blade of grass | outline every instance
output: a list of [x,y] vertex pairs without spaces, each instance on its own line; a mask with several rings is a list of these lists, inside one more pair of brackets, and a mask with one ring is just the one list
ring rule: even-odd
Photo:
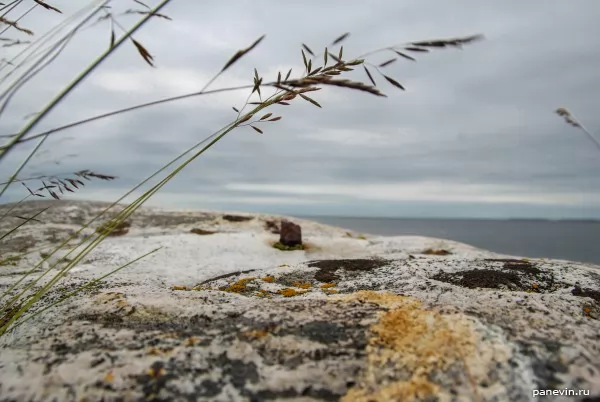
[[35,302],[28,303],[23,308],[16,312],[14,316],[9,319],[4,326],[0,327],[0,336],[14,329],[37,316],[43,312],[59,304],[80,292],[93,286],[109,276],[127,267],[151,254],[156,252],[162,247],[159,247],[117,268],[98,278],[95,278],[83,285],[42,309],[24,318],[23,320],[16,322]]
[[[7,156],[14,147],[17,141],[22,138],[27,134],[51,111],[76,87],[119,47],[134,33],[144,25],[152,17],[152,13],[143,17],[126,33],[117,40],[114,46],[106,50],[93,62],[86,68],[54,98],[18,132],[16,136],[9,141],[7,148],[0,150],[0,161]],[[158,5],[153,8],[153,14],[159,11],[172,0],[162,0]],[[0,192],[0,196],[2,196],[10,184],[9,182]],[[20,170],[11,177],[10,182],[16,178]]]

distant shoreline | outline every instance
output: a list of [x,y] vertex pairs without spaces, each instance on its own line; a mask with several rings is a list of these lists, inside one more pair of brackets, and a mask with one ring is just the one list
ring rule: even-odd
[[579,219],[569,218],[560,218],[556,219],[544,218],[489,218],[467,217],[424,217],[379,217],[357,216],[318,215],[299,215],[287,213],[286,215],[305,219],[316,218],[350,219],[355,219],[398,220],[433,220],[456,221],[494,221],[501,222],[505,221],[518,222],[551,222],[574,223],[600,223],[600,219],[590,218],[583,218]]

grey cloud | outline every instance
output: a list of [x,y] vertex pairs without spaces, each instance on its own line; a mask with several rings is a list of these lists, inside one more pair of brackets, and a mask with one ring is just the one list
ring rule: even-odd
[[[336,36],[349,30],[352,34],[344,46],[347,57],[376,48],[404,41],[484,33],[487,40],[461,49],[438,50],[419,56],[417,63],[401,60],[385,70],[408,88],[403,93],[375,76],[388,98],[384,99],[347,90],[327,88],[313,96],[325,107],[321,110],[301,100],[288,107],[276,106],[271,112],[284,116],[280,122],[262,126],[266,134],[258,135],[249,128],[238,128],[191,165],[165,188],[164,203],[175,206],[192,203],[195,195],[203,206],[293,213],[370,215],[374,209],[393,215],[503,216],[600,217],[592,199],[580,205],[542,206],[536,209],[527,203],[506,205],[457,202],[370,202],[346,196],[317,195],[302,196],[303,203],[284,202],[280,206],[264,200],[290,196],[272,191],[230,191],[227,183],[320,185],[348,184],[358,187],[372,183],[405,183],[436,182],[441,186],[487,185],[492,193],[501,194],[504,188],[520,189],[525,194],[579,194],[584,198],[600,187],[600,155],[580,132],[564,124],[552,111],[562,105],[570,108],[596,133],[600,128],[600,116],[596,113],[600,63],[596,50],[600,45],[600,30],[596,20],[600,5],[592,0],[571,3],[555,0],[538,3],[513,0],[493,3],[470,0],[443,2],[430,0],[413,3],[382,1],[367,4],[332,1],[313,7],[298,3],[268,1],[216,3],[174,1],[165,12],[174,18],[174,22],[154,21],[137,37],[155,56],[158,69],[150,71],[131,47],[122,49],[37,128],[43,130],[97,113],[169,95],[165,82],[182,85],[166,72],[186,72],[186,77],[211,77],[235,51],[266,32],[267,40],[226,74],[213,87],[230,86],[242,80],[250,84],[253,66],[274,76],[274,68],[294,65],[296,74],[301,71],[300,41],[318,52]],[[111,194],[125,191],[191,144],[229,122],[234,115],[230,106],[242,104],[246,91],[163,105],[70,130],[53,137],[47,144],[60,156],[59,138],[74,137],[62,146],[76,151],[80,156],[46,168],[50,173],[87,168],[121,176],[118,182],[95,184],[88,194]],[[47,98],[51,82],[69,78],[74,70],[63,71],[60,66],[93,53],[80,41],[34,86],[24,90],[10,112],[0,120],[2,131],[15,130],[40,96]],[[116,77],[117,72],[124,85],[137,85],[136,77],[146,77],[144,93],[102,87],[101,77]],[[179,89],[190,92],[198,89],[196,79]],[[86,36],[100,47],[99,29]],[[348,76],[365,81],[366,77],[360,68]],[[376,55],[369,59],[376,64],[390,55]],[[8,196],[16,198],[22,189],[15,187]]]

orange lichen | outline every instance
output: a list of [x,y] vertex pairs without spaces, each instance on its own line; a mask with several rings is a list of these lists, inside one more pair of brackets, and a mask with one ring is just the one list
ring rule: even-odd
[[[374,303],[390,309],[381,315],[378,323],[371,327],[370,331],[374,336],[369,340],[367,366],[358,386],[351,389],[341,400],[357,402],[409,401],[427,399],[442,389],[433,380],[439,372],[447,370],[450,365],[459,364],[466,366],[465,356],[473,355],[474,347],[474,332],[466,318],[458,315],[444,316],[434,311],[423,309],[419,300],[390,293],[378,293],[371,291],[361,291],[345,296],[338,296],[335,300],[357,300]],[[381,365],[392,363],[412,374],[409,378],[400,378],[383,381],[379,374]]]
[[262,289],[257,292],[256,296],[261,297],[265,297],[270,298],[271,296],[271,294],[267,291]]
[[279,290],[278,293],[285,297],[290,297],[300,295],[305,293],[308,291],[298,291],[294,289],[290,288],[284,288],[286,289]]
[[323,289],[323,292],[327,294],[334,294],[338,293],[338,290],[334,289]]
[[160,356],[163,355],[163,351],[158,348],[154,347],[151,347],[147,349],[147,354],[156,356]]
[[112,383],[114,380],[114,375],[112,371],[112,370],[107,372],[104,378],[104,382],[107,383]]
[[535,283],[533,285],[532,283],[532,287],[534,290],[538,290],[539,286],[539,284]]
[[592,309],[590,307],[586,306],[587,307],[583,307],[583,311],[586,315],[590,315],[592,311]]
[[309,289],[312,285],[311,283],[307,282],[294,282],[293,281],[292,286],[297,287],[304,289]]
[[274,282],[275,278],[272,276],[266,276],[262,278],[263,281],[271,283]]
[[129,306],[129,304],[126,300],[120,299],[122,300],[117,300],[115,304],[116,304],[117,307],[124,307]]
[[194,346],[200,342],[200,338],[195,336],[192,336],[188,338],[184,341],[185,346],[190,346],[188,347]]
[[336,284],[332,283],[325,283],[320,286],[322,289],[326,289],[331,288],[336,286]]
[[256,330],[246,331],[242,333],[243,336],[252,339],[259,339],[265,337],[269,335],[269,331],[267,329],[263,329],[261,330]]
[[157,369],[152,368],[148,369],[147,373],[149,376],[154,378],[162,376],[166,374],[166,370],[164,368],[160,367],[161,368]]
[[247,286],[248,282],[249,282],[256,279],[255,277],[252,277],[248,278],[244,278],[239,280],[233,284],[225,288],[224,291],[229,292],[236,293],[240,293],[246,290],[247,290]]

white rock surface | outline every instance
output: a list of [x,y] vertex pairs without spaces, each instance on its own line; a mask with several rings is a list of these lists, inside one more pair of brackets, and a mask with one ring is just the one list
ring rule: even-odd
[[[279,237],[265,229],[265,223],[279,218],[260,214],[234,214],[250,218],[246,221],[229,221],[219,212],[183,211],[169,212],[151,207],[135,215],[126,235],[108,238],[78,264],[35,308],[43,308],[63,293],[155,249],[155,253],[107,278],[101,285],[47,311],[0,338],[0,400],[202,400],[211,401],[306,400],[480,400],[485,401],[532,400],[534,390],[587,390],[591,398],[600,396],[600,266],[556,260],[523,260],[446,240],[410,236],[386,237],[358,234],[299,219],[289,219],[301,225],[306,251],[280,251],[272,247]],[[58,203],[40,218],[45,224],[29,224],[0,246],[2,255],[25,245],[31,250],[59,239],[102,208],[102,203]],[[16,266],[0,266],[0,292],[15,281],[17,274],[41,261],[38,250],[21,259]],[[47,204],[30,202],[14,213],[21,215]],[[543,400],[585,401],[585,396],[555,396]],[[425,255],[424,249],[450,250],[450,255]],[[190,233],[193,228],[218,232],[205,235]],[[15,223],[6,220],[4,229]]]

